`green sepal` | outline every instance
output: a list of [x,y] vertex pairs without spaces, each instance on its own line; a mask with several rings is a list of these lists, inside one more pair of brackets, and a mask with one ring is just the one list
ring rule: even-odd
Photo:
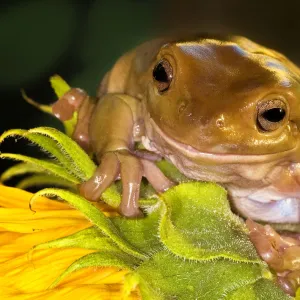
[[18,163],[7,169],[1,174],[0,181],[3,182],[7,181],[17,176],[19,176],[28,174],[45,173],[40,168],[35,165],[34,165],[27,163]]
[[140,279],[137,273],[132,272],[127,274],[126,273],[123,289],[123,295],[122,295],[124,300],[129,298],[130,295],[132,291],[136,289],[139,284],[139,281]]
[[106,203],[111,206],[115,208],[119,207],[119,206],[121,202],[121,195],[115,183],[103,192],[100,198]]
[[[26,130],[16,129],[12,129],[14,130],[9,130],[3,133],[0,138],[0,142],[3,142],[3,140],[9,137],[13,137],[18,136],[22,138],[24,138],[38,146],[44,152],[52,156],[71,173],[77,177],[79,178],[74,172],[73,174],[74,169],[72,169],[72,161],[70,160],[68,155],[62,151],[61,150],[58,144],[52,139],[46,136],[44,136],[34,133],[33,134]],[[74,165],[73,168],[75,167]]]
[[264,278],[258,280],[253,284],[243,286],[226,295],[225,300],[263,300],[272,299],[277,300],[275,299],[282,300],[292,300],[293,298],[289,296],[276,286],[274,282],[271,281]]
[[[118,181],[113,184],[107,189],[103,192],[100,198],[106,203],[111,206],[115,208],[119,207],[121,200],[122,188],[121,183],[122,182]],[[141,182],[139,203],[141,207],[146,209],[150,206],[152,206],[156,204],[158,200],[158,197],[153,188],[148,184],[143,183],[145,182]]]
[[164,159],[163,159],[155,163],[166,176],[167,177],[173,181],[178,183],[189,182],[193,181],[193,180],[185,176],[172,164],[166,160]]
[[41,244],[33,247],[33,250],[36,250],[52,248],[82,248],[94,250],[111,251],[118,251],[120,250],[116,244],[99,229],[94,226],[93,227],[87,228],[66,237],[61,238]]
[[39,103],[35,101],[29,97],[27,95],[23,89],[21,89],[21,94],[24,100],[31,105],[35,107],[41,111],[42,111],[48,114],[53,115],[51,106],[49,105],[44,105]]
[[247,229],[243,221],[231,212],[227,198],[227,193],[221,186],[212,183],[195,182],[191,183],[184,183],[170,189],[161,196],[165,205],[164,211],[160,224],[160,236],[161,240],[170,251],[179,256],[192,260],[207,260],[221,257],[242,262],[262,263],[247,235]]
[[51,86],[53,89],[55,93],[58,98],[62,97],[65,93],[69,91],[71,88],[68,84],[63,78],[56,74],[56,75],[51,76],[49,81],[50,81]]
[[85,151],[73,140],[58,130],[48,127],[40,127],[29,130],[28,132],[46,136],[54,140],[58,145],[62,153],[69,157],[72,162],[76,172],[80,172],[80,178],[83,180],[88,180],[93,174],[96,168],[96,166]]
[[144,218],[138,219],[129,219],[118,217],[111,218],[111,220],[120,232],[123,238],[131,244],[142,253],[150,253],[152,254],[164,248],[159,239],[158,232],[158,227],[160,216],[160,212],[158,209],[146,215]]
[[35,175],[29,176],[24,179],[20,180],[16,186],[16,188],[25,189],[27,189],[33,187],[39,187],[54,186],[68,189],[73,191],[76,192],[76,185],[71,183],[68,181],[55,176],[44,174],[45,175],[41,174],[39,175]]
[[32,208],[33,202],[40,196],[57,197],[67,202],[82,213],[96,226],[107,236],[111,238],[113,242],[114,242],[118,245],[120,249],[127,253],[140,259],[145,259],[148,257],[146,255],[141,253],[128,242],[122,238],[122,236],[117,228],[110,219],[105,216],[101,211],[85,199],[82,197],[71,192],[62,189],[49,188],[41,190],[35,193],[30,202]]
[[0,156],[1,159],[10,159],[24,162],[29,163],[35,166],[45,172],[55,175],[75,184],[76,184],[80,183],[77,177],[69,173],[64,167],[52,162],[40,159],[37,159],[23,155],[19,154],[6,153],[2,153]]
[[139,260],[123,252],[119,251],[111,251],[109,252],[100,252],[92,253],[82,257],[69,266],[51,285],[48,289],[54,288],[61,281],[67,276],[73,272],[77,271],[84,268],[91,267],[116,267],[120,269],[133,270],[140,262]]
[[29,130],[23,130],[19,129],[9,130],[3,133],[0,138],[0,142],[3,142],[4,139],[9,137],[18,136],[25,138],[39,146],[44,152],[48,153],[52,156],[71,173],[79,179],[84,180],[89,179],[92,175],[96,167],[89,157],[80,147],[77,143],[67,136],[59,131],[53,128],[43,127],[39,127]]
[[[55,93],[58,98],[62,97],[65,93],[71,89],[71,88],[59,75],[55,75],[50,78],[50,82],[53,89]],[[32,99],[26,95],[25,91],[22,88],[21,93],[22,97],[30,104],[40,110],[44,112],[53,116],[52,107],[51,105],[44,105],[37,102]],[[77,123],[78,114],[79,113],[75,112],[70,120],[64,121],[62,122],[64,126],[66,135],[71,137],[74,131],[74,130]]]
[[[143,300],[152,300],[175,299],[188,300],[192,299],[215,300],[227,299],[226,295],[238,289],[248,285],[255,285],[255,281],[262,279],[262,267],[258,264],[252,264],[236,262],[221,258],[210,261],[192,261],[177,257],[167,251],[163,251],[153,255],[150,259],[142,264],[136,271],[140,278],[140,289]],[[270,298],[266,297],[265,299],[280,300],[289,299],[285,297]],[[255,300],[259,298],[253,297],[249,295],[248,300]],[[277,295],[274,291],[270,295]],[[273,284],[274,290],[277,287]],[[277,291],[277,294],[283,295]]]
[[[58,75],[55,75],[50,78],[50,82],[53,89],[55,93],[58,98],[62,97],[65,93],[69,91],[71,88],[63,78]],[[63,124],[65,128],[65,133],[70,137],[71,137],[74,131],[75,127],[77,123],[78,115],[79,114],[75,111],[72,118],[70,120],[64,121],[63,120]],[[52,110],[51,108],[51,112],[52,114]]]

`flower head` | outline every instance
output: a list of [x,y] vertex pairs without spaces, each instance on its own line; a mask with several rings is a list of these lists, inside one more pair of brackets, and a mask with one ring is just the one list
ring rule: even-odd
[[[40,197],[36,203],[34,212],[29,209],[29,202],[33,195],[22,190],[0,185],[0,287],[1,299],[61,299],[122,299],[124,282],[128,271],[119,269],[115,267],[91,267],[83,269],[71,274],[52,289],[48,289],[55,279],[77,259],[96,251],[91,249],[79,248],[65,248],[33,249],[32,247],[46,242],[71,235],[92,226],[91,222],[87,220],[81,212],[73,209],[65,203]],[[138,292],[134,292],[127,299],[138,299]]]

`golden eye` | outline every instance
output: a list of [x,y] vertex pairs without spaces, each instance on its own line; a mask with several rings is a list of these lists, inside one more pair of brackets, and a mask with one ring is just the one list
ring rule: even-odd
[[263,130],[264,131],[269,131],[267,132],[273,131],[277,129],[283,124],[285,119],[286,119],[287,113],[287,108],[285,102],[279,99],[270,99],[272,100],[267,100],[259,102],[257,106],[257,121],[259,128]]
[[160,93],[166,91],[169,87],[173,78],[173,70],[171,64],[165,59],[163,59],[154,67],[153,72],[153,78],[158,90]]

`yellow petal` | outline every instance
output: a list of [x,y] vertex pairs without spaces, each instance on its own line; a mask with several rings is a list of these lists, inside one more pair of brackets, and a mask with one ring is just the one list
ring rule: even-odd
[[[114,284],[116,285],[103,286],[99,285],[87,286],[61,287],[63,288],[43,292],[26,294],[22,293],[16,293],[7,289],[2,289],[2,296],[0,290],[0,295],[2,300],[45,300],[43,299],[52,300],[57,300],[64,299],[62,300],[70,299],[83,300],[87,299],[92,300],[121,300],[123,299],[121,290],[122,286],[121,284]],[[135,292],[125,299],[127,300],[132,300],[141,299],[137,292]]]
[[[84,225],[73,226],[69,226],[36,232],[29,234],[20,234],[14,237],[9,241],[9,234],[7,238],[7,242],[0,247],[0,262],[3,262],[7,260],[30,251],[33,246],[52,240],[56,239],[73,234],[90,226],[90,224],[82,224]],[[12,232],[7,232],[10,234]],[[1,233],[0,238],[1,240]]]
[[[32,251],[32,246],[75,233],[92,225],[80,212],[70,208],[67,204],[42,197],[34,204],[35,213],[29,209],[29,203],[33,194],[14,188],[6,187],[0,184],[0,299],[83,299],[124,299],[123,287],[127,272],[112,268],[86,268],[73,273],[66,277],[56,288],[51,290],[47,289],[61,273],[77,259],[89,253],[95,252],[92,250],[76,248],[45,249]],[[116,211],[110,210],[107,206],[96,203],[96,206],[110,215],[115,215]],[[135,291],[125,299],[140,299],[139,293]]]
[[[20,189],[5,186],[0,184],[0,207],[13,208],[22,208],[29,209],[29,203],[31,198],[33,194]],[[34,206],[34,210],[50,210],[71,209],[69,205],[60,201],[50,200],[44,197],[40,197],[36,202]]]
[[66,226],[90,224],[88,220],[84,219],[83,215],[79,211],[71,210],[49,211],[41,211],[33,212],[28,209],[16,209],[0,208],[0,231],[12,231],[24,233],[28,233],[47,229],[63,227]]
[[51,284],[72,262],[86,254],[94,252],[91,250],[76,248],[72,249],[50,249],[33,251],[32,253],[27,253],[5,262],[1,264],[0,273],[0,286],[13,288],[16,290],[24,292],[39,292],[47,289]]
[[3,231],[5,232],[0,232],[0,246],[5,245],[12,242],[17,238],[23,235],[22,233],[15,232],[11,232]]
[[[34,251],[31,255],[27,253],[16,258],[1,264],[0,273],[0,286],[10,294],[23,293],[31,294],[40,293],[47,290],[51,283],[75,260],[82,256],[94,251],[74,248],[72,249],[47,249]],[[69,294],[70,290],[67,287],[77,288],[78,292],[85,291],[88,286],[90,291],[94,291],[94,298],[97,294],[97,291],[103,294],[104,299],[112,299],[107,296],[117,295],[121,300],[123,283],[125,279],[126,271],[120,271],[115,268],[87,268],[71,274],[54,289],[46,292],[47,297],[54,294],[59,296],[58,291],[65,291],[60,295]]]

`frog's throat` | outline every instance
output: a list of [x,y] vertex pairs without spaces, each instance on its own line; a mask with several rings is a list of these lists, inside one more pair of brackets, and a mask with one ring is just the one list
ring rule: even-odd
[[155,122],[152,118],[148,118],[153,131],[157,134],[170,146],[180,152],[187,157],[193,160],[198,161],[204,161],[212,163],[224,164],[247,163],[264,163],[268,162],[277,161],[281,159],[289,156],[294,153],[298,147],[299,142],[294,148],[284,151],[276,153],[268,154],[242,155],[240,154],[213,153],[203,152],[198,150],[191,146],[177,141],[173,139],[163,132]]

